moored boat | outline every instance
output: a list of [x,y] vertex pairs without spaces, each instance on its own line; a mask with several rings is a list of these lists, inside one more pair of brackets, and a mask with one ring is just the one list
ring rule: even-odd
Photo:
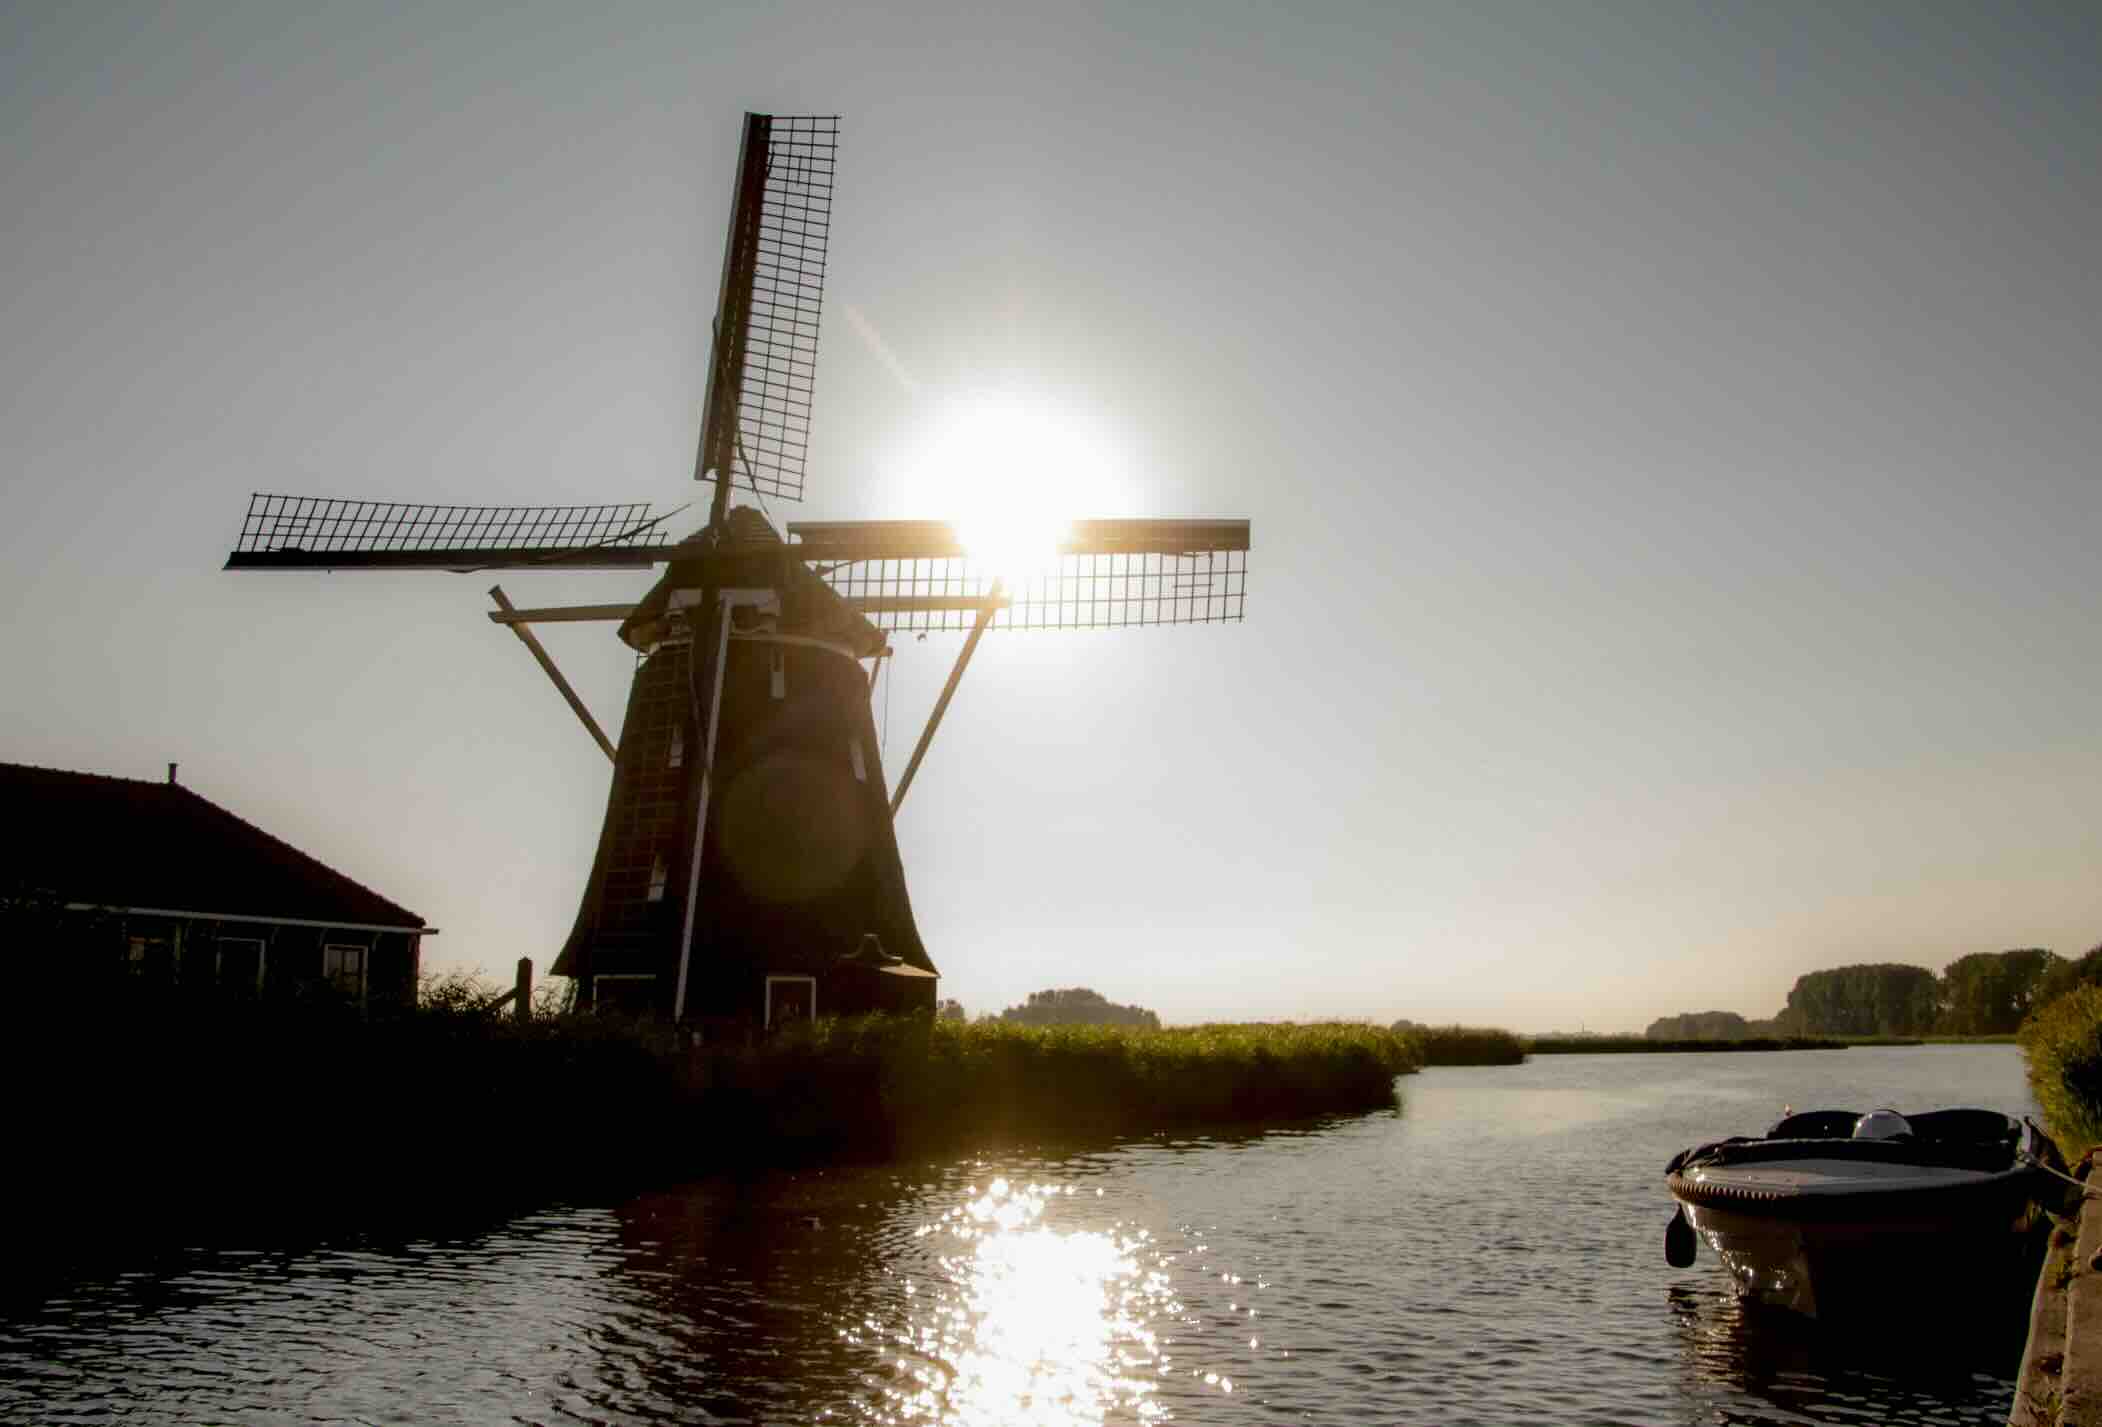
[[1678,1206],[1667,1232],[1666,1259],[1679,1268],[1693,1262],[1695,1241],[1706,1241],[1747,1297],[1820,1318],[1950,1305],[1951,1296],[2021,1282],[2025,1264],[2033,1273],[2032,1210],[2056,1198],[2046,1164],[2064,1168],[2054,1145],[2033,1125],[1990,1110],[1958,1108],[1905,1116],[1884,1108],[1867,1113],[1825,1109],[1786,1116],[1763,1136],[1722,1139],[1683,1151],[1668,1164],[1665,1177]]

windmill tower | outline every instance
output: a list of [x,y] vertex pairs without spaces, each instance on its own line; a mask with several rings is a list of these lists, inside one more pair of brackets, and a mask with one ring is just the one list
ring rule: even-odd
[[[254,494],[227,570],[665,570],[636,604],[517,609],[497,586],[490,618],[517,633],[614,765],[602,832],[575,924],[552,970],[577,979],[581,1004],[628,1008],[699,1026],[774,1024],[786,1018],[933,1006],[937,974],[915,927],[892,822],[980,639],[990,629],[1069,629],[1239,621],[1244,613],[1249,525],[1244,519],[1075,521],[1047,569],[1015,579],[978,567],[946,521],[789,522],[785,538],[758,509],[730,506],[733,487],[782,501],[802,498],[838,131],[836,117],[745,115],[694,479],[714,482],[708,523],[674,542],[646,504],[468,507]],[[968,631],[895,791],[888,790],[868,697],[892,632]],[[612,620],[639,658],[616,748],[531,632],[535,623]]]

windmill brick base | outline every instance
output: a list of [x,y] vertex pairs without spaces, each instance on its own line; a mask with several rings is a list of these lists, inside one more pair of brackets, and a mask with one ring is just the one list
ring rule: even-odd
[[[755,511],[731,511],[725,539],[672,567],[622,625],[622,636],[644,656],[633,680],[599,847],[574,928],[553,970],[578,980],[580,1000],[707,1022],[777,1023],[783,1014],[849,1014],[933,1007],[936,982],[910,907],[861,660],[884,650],[884,636],[804,566]],[[720,649],[723,678],[719,702],[708,673]],[[727,610],[727,638],[718,615],[687,619],[701,610]],[[695,830],[705,829],[696,866]]]

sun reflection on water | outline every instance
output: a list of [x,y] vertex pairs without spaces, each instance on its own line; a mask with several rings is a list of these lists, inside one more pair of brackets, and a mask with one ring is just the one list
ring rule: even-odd
[[1073,1187],[996,1180],[915,1232],[945,1239],[938,1261],[943,1281],[907,1284],[907,1325],[893,1330],[872,1321],[844,1336],[884,1349],[888,1373],[866,1415],[871,1422],[971,1427],[1094,1427],[1109,1421],[1158,1422],[1166,1415],[1156,1396],[1156,1382],[1171,1364],[1154,1324],[1183,1312],[1148,1231],[1117,1226],[1106,1232],[1054,1230],[1043,1222],[1048,1205],[1075,1192]]

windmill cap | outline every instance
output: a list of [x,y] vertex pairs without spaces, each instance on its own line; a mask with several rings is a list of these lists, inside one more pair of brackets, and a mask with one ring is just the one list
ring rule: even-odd
[[764,516],[748,507],[730,511],[719,534],[711,540],[706,532],[682,544],[666,572],[620,626],[619,637],[639,653],[649,653],[670,637],[670,597],[673,590],[707,588],[770,588],[781,596],[780,632],[838,645],[861,657],[872,657],[885,647],[885,635],[809,569],[795,548],[785,543]]

